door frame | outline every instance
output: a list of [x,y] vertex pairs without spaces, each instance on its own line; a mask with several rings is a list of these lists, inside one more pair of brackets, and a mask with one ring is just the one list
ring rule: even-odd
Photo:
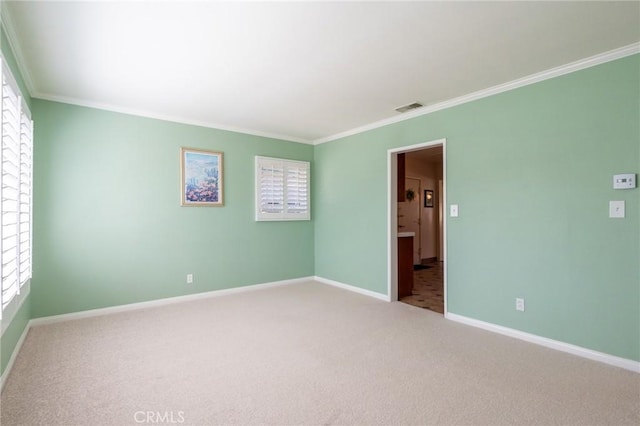
[[443,236],[444,266],[443,270],[444,304],[444,314],[446,318],[448,312],[447,305],[447,263],[449,256],[447,249],[447,208],[446,138],[390,149],[387,152],[387,220],[388,274],[388,286],[387,293],[389,297],[389,301],[398,301],[397,262],[397,254],[398,250],[397,241],[397,154],[421,150],[442,146],[443,152],[443,223],[442,230]]

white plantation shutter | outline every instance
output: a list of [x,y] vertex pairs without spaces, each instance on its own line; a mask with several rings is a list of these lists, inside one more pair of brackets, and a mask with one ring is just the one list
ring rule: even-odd
[[265,159],[257,165],[258,169],[258,188],[261,189],[257,192],[258,198],[258,204],[259,212],[265,214],[283,214],[285,205],[284,198],[284,188],[282,184],[284,176],[284,167],[283,162]]
[[1,209],[0,224],[0,242],[1,290],[0,297],[2,308],[0,314],[11,301],[20,293],[20,289],[31,276],[31,232],[32,222],[31,217],[33,125],[27,109],[24,105],[17,85],[3,63],[2,70],[2,98],[0,163],[1,167],[0,182],[0,205]]
[[283,220],[310,220],[310,163],[306,162],[256,156],[256,221]]
[[287,211],[292,215],[308,215],[309,211],[309,163],[289,162],[287,169],[286,181],[287,201]]
[[18,277],[18,208],[19,174],[20,120],[19,107],[20,101],[16,92],[9,84],[5,73],[3,73],[2,98],[2,149],[1,154],[2,184],[0,189],[1,199],[1,245],[2,305],[3,309],[19,292]]
[[31,229],[32,217],[31,207],[32,205],[32,169],[33,164],[32,160],[33,140],[33,122],[27,115],[24,110],[21,115],[20,159],[20,180],[19,203],[19,268],[20,286],[24,285],[27,280],[31,278],[32,254],[32,233]]

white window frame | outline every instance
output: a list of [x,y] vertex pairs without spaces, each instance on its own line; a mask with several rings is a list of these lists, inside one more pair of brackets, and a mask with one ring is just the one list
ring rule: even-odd
[[[255,156],[255,221],[307,221],[311,219],[311,198],[310,187],[311,175],[310,162],[259,156]],[[266,208],[265,204],[268,199],[272,200],[272,208]],[[271,176],[264,171],[272,168]],[[302,184],[297,180],[301,178]],[[287,179],[291,179],[288,184]]]
[[[32,219],[33,199],[33,123],[30,112],[17,83],[3,58],[0,56],[1,107],[0,112],[0,196],[0,265],[2,269],[0,276],[0,319],[3,333],[29,293],[32,271],[33,223]],[[15,262],[15,274],[6,274],[5,266]],[[15,105],[10,106],[4,101],[7,96],[15,100]],[[10,140],[9,126],[13,128],[13,139],[17,136],[17,140]],[[5,206],[15,205],[15,211],[6,211]],[[11,241],[15,242],[15,247],[11,247]],[[9,156],[17,157],[10,161]],[[12,112],[5,114],[5,109]],[[10,221],[15,220],[15,225]]]

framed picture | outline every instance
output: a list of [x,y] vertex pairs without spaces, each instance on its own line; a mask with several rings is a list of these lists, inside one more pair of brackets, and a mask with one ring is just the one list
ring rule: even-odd
[[181,206],[223,206],[223,153],[182,147],[181,150]]
[[432,190],[424,190],[424,207],[427,208],[433,208],[434,206],[434,191]]

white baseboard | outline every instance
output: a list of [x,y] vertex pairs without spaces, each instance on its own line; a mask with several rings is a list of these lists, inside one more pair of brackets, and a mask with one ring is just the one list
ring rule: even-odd
[[41,325],[99,316],[142,309],[162,306],[179,303],[227,295],[251,291],[280,286],[312,281],[314,276],[258,284],[219,290],[155,300],[90,310],[66,314],[37,318],[30,321],[32,325]]
[[29,321],[25,327],[14,349],[7,365],[3,373],[0,377],[0,393],[4,388],[5,383],[12,369],[13,365],[20,350],[30,329],[31,325],[31,321]]
[[388,302],[390,299],[388,295],[364,289],[358,287],[332,280],[317,276],[313,277],[315,281],[343,289],[353,292],[361,294]]
[[555,340],[528,333],[502,326],[451,313],[447,313],[444,317],[450,320],[518,339],[543,346],[589,359],[618,367],[638,373],[640,373],[640,362],[623,358]]
[[[111,314],[196,300],[233,294],[292,284],[315,281],[385,301],[390,301],[390,296],[321,277],[315,276],[259,284],[220,290],[156,300],[66,314],[33,319],[29,321],[15,347],[5,370],[0,377],[0,392],[3,388],[29,330],[33,326]],[[540,345],[635,372],[640,374],[640,362],[619,357],[516,330],[451,313],[447,313],[444,317],[450,320]]]
[[118,313],[185,302],[251,291],[280,286],[313,281],[314,277],[309,276],[300,278],[264,283],[240,287],[211,291],[207,292],[143,302],[97,309],[33,319],[29,321],[15,347],[5,370],[0,377],[0,391],[3,389],[5,382],[8,377],[30,327],[35,326],[49,324],[79,319],[106,315]]

